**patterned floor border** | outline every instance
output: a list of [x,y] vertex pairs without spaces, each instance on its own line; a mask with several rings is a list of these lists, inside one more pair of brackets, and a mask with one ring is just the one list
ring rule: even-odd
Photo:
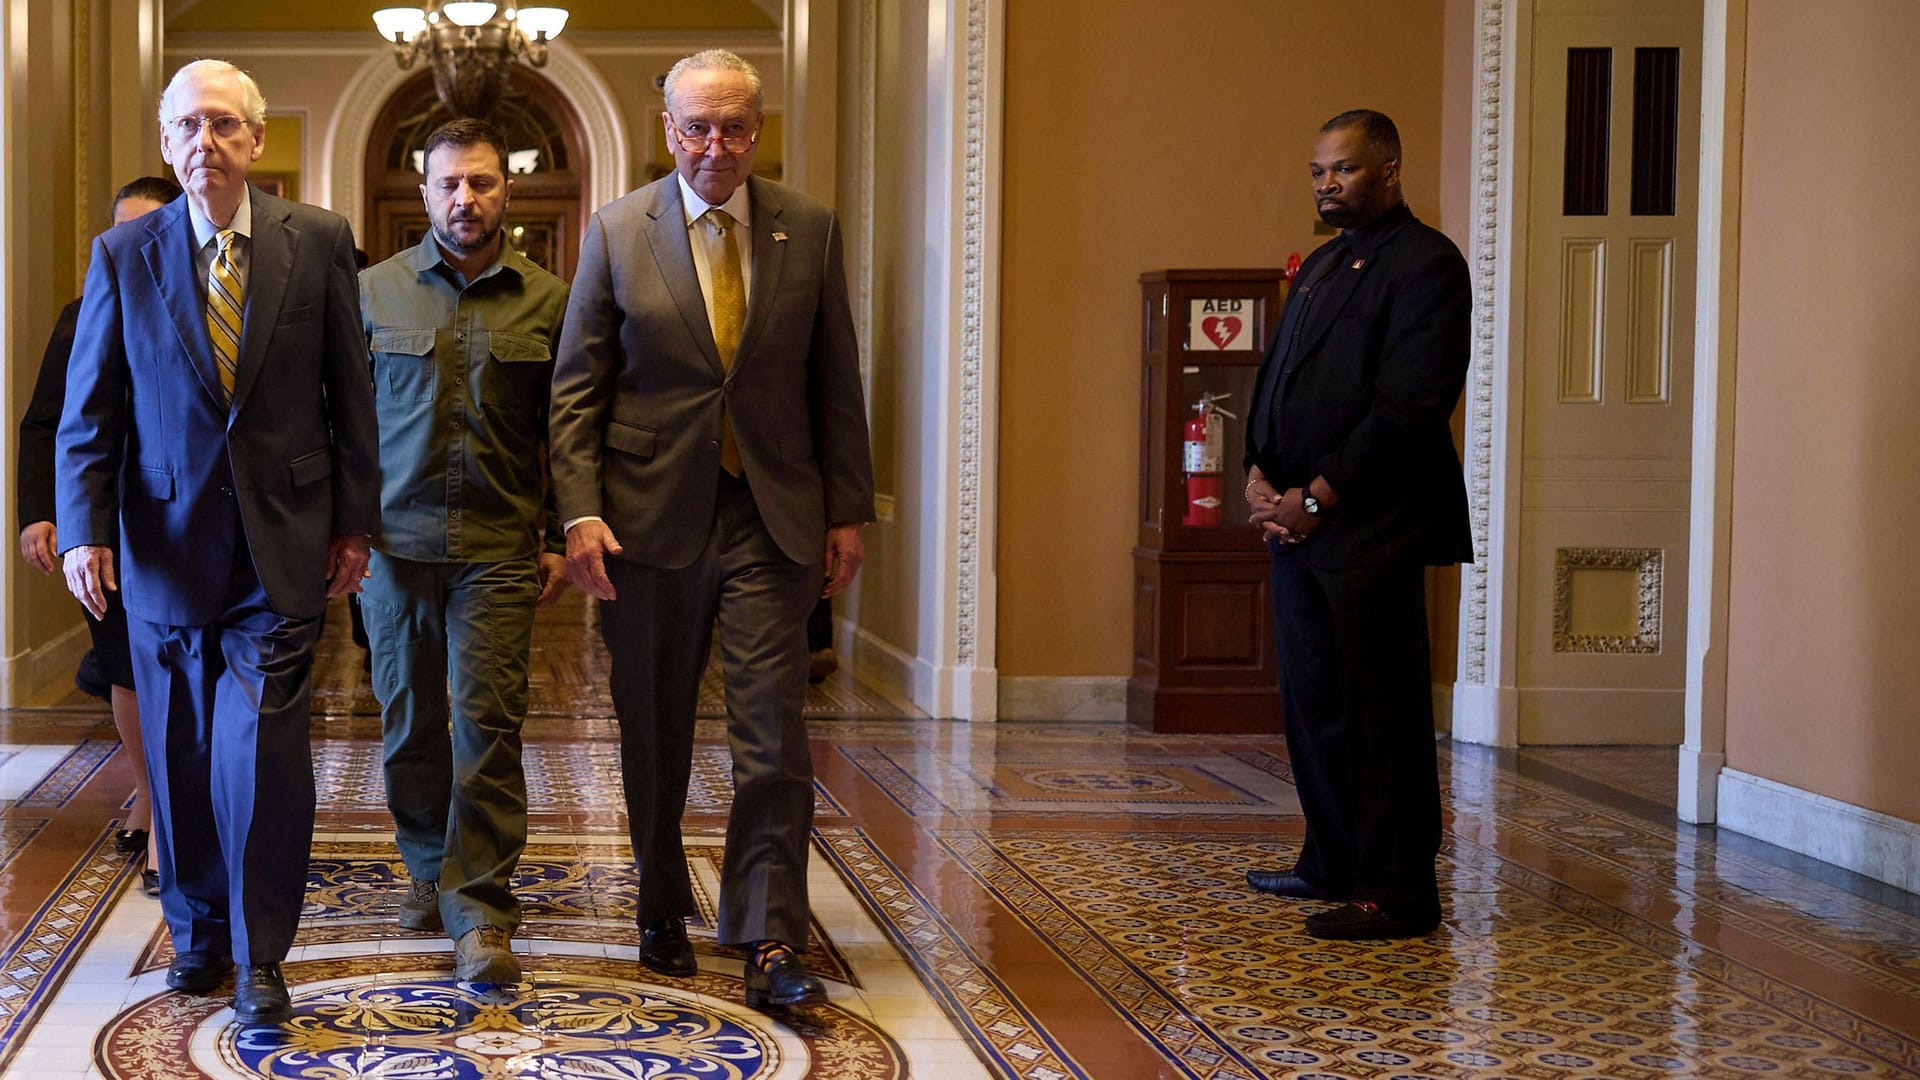
[[9,818],[0,819],[0,871],[4,871],[7,866],[50,822],[47,818]]
[[[1167,1063],[1191,1080],[1248,1080],[1268,1076],[1174,994],[1166,982],[1145,971],[1095,925],[1003,851],[1001,845],[1032,837],[1068,838],[1081,843],[1121,843],[1125,837],[1111,836],[1089,841],[1079,833],[1054,835],[1040,829],[989,834],[973,828],[930,830],[944,851],[1104,998],[1145,1039],[1160,1048]],[[1635,947],[1665,957],[1685,957],[1687,975],[1714,982],[1755,1003],[1759,1003],[1905,1075],[1920,1074],[1920,1042],[1646,920],[1469,842],[1464,845],[1462,871],[1489,876],[1499,887],[1522,891]],[[1230,843],[1235,841],[1210,833],[1154,833],[1153,843]],[[1323,943],[1317,953],[1309,943],[1297,960],[1340,961],[1335,949],[1360,943]],[[1650,1060],[1670,1063],[1650,1068],[1645,1075],[1697,1069],[1701,1063],[1652,1054]],[[1245,866],[1273,859],[1273,846],[1248,838]],[[1263,899],[1249,905],[1226,904],[1225,912],[1272,910]],[[1466,935],[1443,927],[1458,942]],[[1478,1061],[1479,1066],[1494,1067],[1494,1059]],[[1763,1061],[1755,1069],[1775,1067]]]
[[88,780],[92,778],[121,745],[116,739],[84,739],[36,784],[12,804],[18,808],[49,809],[64,807]]
[[818,848],[891,943],[910,964],[923,987],[965,1039],[983,1065],[1004,1080],[1095,1080],[1061,1047],[1018,997],[1000,980],[925,897],[859,827],[816,828]]
[[93,844],[0,953],[0,1074],[4,1072],[23,1042],[22,1034],[29,1030],[64,981],[68,970],[91,942],[117,898],[137,876],[137,864],[112,849],[111,825]]
[[[967,777],[991,799],[1003,800],[990,806],[958,809],[918,779],[913,771],[899,763],[885,748],[841,746],[839,754],[875,784],[896,805],[917,818],[953,816],[962,817],[978,813],[1017,814],[1022,817],[1040,819],[1056,818],[1132,820],[1144,815],[1158,816],[1148,809],[1107,799],[1089,800],[1071,808],[1025,805],[1021,802],[1064,801],[1059,799],[1011,799],[989,782],[968,771]],[[1222,804],[1193,801],[1163,804],[1170,811],[1191,811],[1206,805],[1208,819],[1223,822],[1274,822],[1299,816],[1296,807],[1279,805],[1193,763],[1194,752],[1189,746],[1176,763],[1204,774],[1212,782],[1247,795],[1248,800],[1274,807],[1261,813],[1221,809]],[[1012,759],[999,762],[1003,766],[1018,766],[1038,763]],[[1105,760],[1087,766],[1091,770],[1122,764]],[[1237,753],[1227,755],[1248,764]]]

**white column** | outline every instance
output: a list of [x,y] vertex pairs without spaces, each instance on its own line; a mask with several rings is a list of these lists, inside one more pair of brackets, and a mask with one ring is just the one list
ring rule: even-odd
[[1518,698],[1516,687],[1519,520],[1511,511],[1519,506],[1521,418],[1517,345],[1522,341],[1520,285],[1514,270],[1522,265],[1526,196],[1520,174],[1525,48],[1528,4],[1503,0],[1480,0],[1476,11],[1475,122],[1468,258],[1473,282],[1472,359],[1467,383],[1464,454],[1475,562],[1461,569],[1459,665],[1453,694],[1452,735],[1459,741],[1504,746],[1517,744]]
[[1710,0],[1705,4],[1702,66],[1698,276],[1696,294],[1694,408],[1693,412],[1685,689],[1685,732],[1679,755],[1677,814],[1682,820],[1694,823],[1716,822],[1720,772],[1726,764],[1726,717],[1728,604],[1738,292],[1741,156],[1744,97],[1746,0]]
[[926,354],[936,361],[921,414],[929,420],[922,437],[926,452],[916,486],[924,493],[920,535],[930,538],[920,577],[920,648],[913,688],[914,704],[933,715],[987,721],[997,716],[995,652],[995,570],[1001,121],[1004,74],[1004,0],[929,0],[927,83],[929,190],[924,228],[925,250],[940,255],[925,320]]

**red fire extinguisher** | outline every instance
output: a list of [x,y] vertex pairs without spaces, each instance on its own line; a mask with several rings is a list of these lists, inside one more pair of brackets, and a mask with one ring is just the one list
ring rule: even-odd
[[1216,394],[1206,390],[1194,408],[1197,415],[1185,423],[1183,472],[1185,489],[1185,505],[1181,523],[1187,526],[1219,526],[1222,520],[1222,493],[1224,418],[1234,416],[1215,404],[1231,394]]

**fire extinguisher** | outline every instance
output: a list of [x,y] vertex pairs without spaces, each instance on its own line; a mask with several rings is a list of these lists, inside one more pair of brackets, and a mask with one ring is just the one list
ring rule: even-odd
[[1185,423],[1183,472],[1185,491],[1185,505],[1181,523],[1187,526],[1219,526],[1222,520],[1224,418],[1235,415],[1217,407],[1217,402],[1231,395],[1205,391],[1194,408],[1197,415]]

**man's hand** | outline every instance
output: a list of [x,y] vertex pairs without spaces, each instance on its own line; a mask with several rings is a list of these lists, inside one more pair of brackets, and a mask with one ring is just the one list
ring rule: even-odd
[[1260,529],[1263,540],[1277,539],[1284,543],[1295,544],[1302,542],[1321,526],[1323,518],[1305,513],[1301,488],[1290,488],[1278,497],[1255,502],[1249,522]]
[[865,558],[861,533],[864,526],[860,522],[830,526],[827,534],[824,557],[827,580],[822,594],[823,598],[830,598],[844,592],[852,583]]
[[368,538],[364,535],[344,534],[334,536],[329,544],[327,562],[327,597],[362,592],[362,579],[368,575],[367,569],[370,547]]
[[106,591],[117,591],[113,551],[104,545],[82,545],[68,550],[64,557],[64,574],[70,593],[84,605],[97,619],[104,618],[107,610]]
[[56,527],[52,521],[38,521],[23,527],[19,538],[21,554],[28,564],[50,575],[60,569],[56,539]]
[[565,556],[541,551],[537,558],[537,574],[541,590],[535,604],[537,608],[547,607],[558,599],[568,586],[568,562]]
[[622,553],[623,549],[603,520],[578,521],[566,533],[567,552],[566,556],[567,572],[573,583],[589,595],[605,601],[616,600],[616,592],[605,571],[605,558]]

